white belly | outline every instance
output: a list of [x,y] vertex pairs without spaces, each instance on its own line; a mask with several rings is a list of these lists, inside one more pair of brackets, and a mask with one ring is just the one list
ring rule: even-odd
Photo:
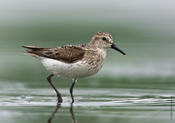
[[42,58],[40,59],[45,68],[49,71],[53,73],[62,77],[71,78],[78,78],[85,77],[93,75],[99,71],[101,67],[100,67],[96,69],[89,69],[91,68],[88,63],[83,63],[83,61],[79,61],[74,63],[69,63],[71,64],[67,63],[61,62],[60,61],[48,58]]

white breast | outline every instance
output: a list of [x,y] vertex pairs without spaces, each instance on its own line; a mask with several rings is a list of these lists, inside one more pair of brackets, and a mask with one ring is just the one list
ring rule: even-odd
[[71,78],[78,78],[90,76],[98,72],[98,70],[90,69],[90,68],[89,64],[86,63],[81,60],[77,62],[73,63],[66,63],[56,60],[48,58],[42,58],[40,59],[45,68],[49,71],[53,73],[62,77]]

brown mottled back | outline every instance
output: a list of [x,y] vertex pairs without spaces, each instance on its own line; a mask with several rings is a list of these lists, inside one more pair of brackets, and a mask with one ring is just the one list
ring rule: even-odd
[[41,48],[33,46],[24,46],[22,47],[27,48],[31,50],[27,50],[27,53],[31,55],[32,55],[32,54],[36,56],[45,57],[53,59],[62,61],[68,63],[72,63],[82,59],[85,53],[85,50],[83,49],[84,45],[80,45],[83,47],[77,46],[65,46],[54,48]]

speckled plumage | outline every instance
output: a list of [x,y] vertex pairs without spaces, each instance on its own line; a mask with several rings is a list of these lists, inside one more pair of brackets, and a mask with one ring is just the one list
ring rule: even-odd
[[98,72],[101,68],[103,64],[104,60],[106,56],[106,50],[104,49],[102,49],[91,47],[87,44],[88,45],[70,45],[54,48],[32,48],[32,46],[25,46],[23,47],[33,49],[28,51],[27,50],[27,54],[34,56],[40,60],[46,68],[48,70],[57,75],[62,76],[60,77],[75,78],[80,78],[90,76]]

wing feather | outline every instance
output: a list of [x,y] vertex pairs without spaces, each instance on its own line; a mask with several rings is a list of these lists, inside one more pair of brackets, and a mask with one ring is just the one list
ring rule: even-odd
[[37,57],[35,56],[45,57],[61,61],[68,63],[72,63],[82,59],[83,58],[85,53],[85,49],[81,46],[65,46],[54,48],[43,48],[32,46],[24,46],[22,47],[26,48],[30,50],[27,50],[27,54],[31,55]]

